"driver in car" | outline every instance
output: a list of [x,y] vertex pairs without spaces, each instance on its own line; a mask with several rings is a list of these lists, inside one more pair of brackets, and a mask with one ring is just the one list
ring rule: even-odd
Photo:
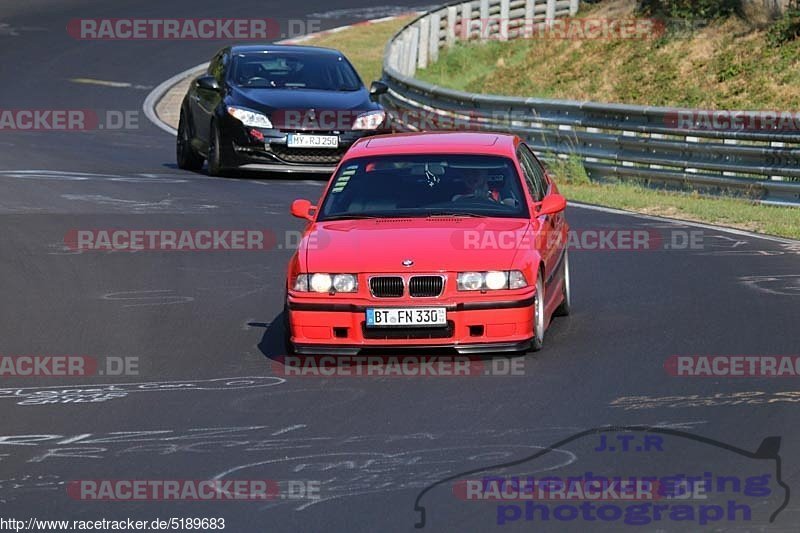
[[480,169],[473,168],[463,170],[463,180],[467,188],[467,192],[453,196],[452,201],[467,200],[485,200],[513,207],[517,206],[518,202],[512,195],[504,198],[501,190],[489,186],[488,171],[484,169]]
[[452,201],[456,201],[464,199],[487,200],[494,202],[500,202],[500,196],[499,191],[489,189],[488,177],[483,169],[465,169],[463,172],[463,180],[467,188],[466,192],[462,194],[457,194],[453,196]]

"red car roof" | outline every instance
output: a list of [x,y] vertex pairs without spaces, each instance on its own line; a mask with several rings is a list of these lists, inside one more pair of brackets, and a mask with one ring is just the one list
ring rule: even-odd
[[422,132],[374,136],[361,139],[351,147],[345,158],[363,157],[399,154],[421,154],[434,153],[498,155],[510,157],[514,157],[518,139],[515,135],[483,132]]

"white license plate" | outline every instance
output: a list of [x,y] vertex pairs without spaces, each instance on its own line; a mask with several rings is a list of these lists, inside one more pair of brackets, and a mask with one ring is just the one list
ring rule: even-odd
[[397,327],[420,326],[444,326],[447,324],[445,308],[415,308],[368,308],[366,311],[366,323],[367,327]]
[[338,144],[339,140],[338,136],[332,135],[317,135],[295,134],[288,134],[287,146],[291,148],[338,148]]

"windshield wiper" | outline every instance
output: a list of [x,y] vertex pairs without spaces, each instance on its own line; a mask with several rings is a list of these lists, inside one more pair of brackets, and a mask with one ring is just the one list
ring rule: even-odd
[[335,215],[326,217],[319,222],[333,221],[337,220],[360,219],[373,219],[386,218],[385,216],[373,215],[346,214],[345,214]]
[[434,212],[426,215],[427,218],[444,217],[464,217],[483,218],[487,218],[489,215],[480,214],[465,212]]

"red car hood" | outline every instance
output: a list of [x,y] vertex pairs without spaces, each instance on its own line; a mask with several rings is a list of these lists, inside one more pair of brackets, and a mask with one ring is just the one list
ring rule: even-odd
[[[450,271],[509,269],[517,250],[517,245],[509,239],[497,245],[493,245],[500,234],[523,235],[530,225],[528,220],[501,218],[449,218],[445,219],[411,219],[349,220],[316,223],[303,241],[299,253],[306,256],[306,268],[311,272],[358,273],[365,272]],[[402,263],[406,260],[413,260],[413,267],[404,267]]]

